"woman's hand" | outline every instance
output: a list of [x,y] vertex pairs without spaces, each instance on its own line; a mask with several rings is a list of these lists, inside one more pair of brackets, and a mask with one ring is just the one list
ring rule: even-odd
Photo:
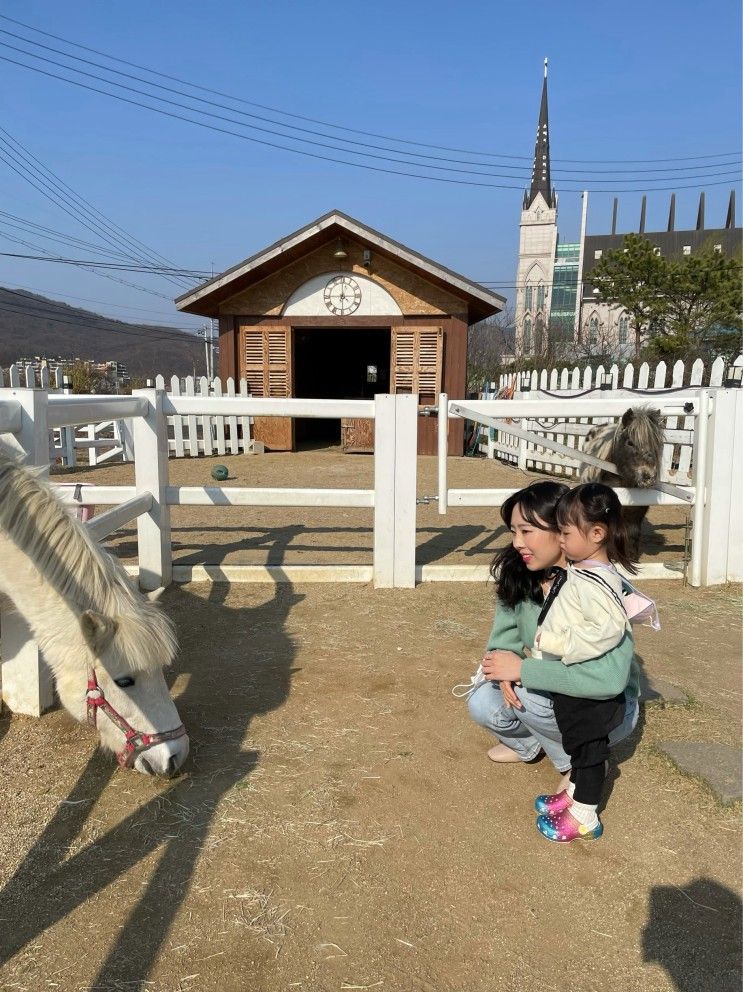
[[512,651],[494,650],[486,652],[482,662],[482,666],[486,679],[493,681],[500,681],[516,682],[520,681],[522,659]]
[[499,685],[505,702],[512,707],[523,711],[524,708],[515,691],[513,683],[508,681],[500,681]]

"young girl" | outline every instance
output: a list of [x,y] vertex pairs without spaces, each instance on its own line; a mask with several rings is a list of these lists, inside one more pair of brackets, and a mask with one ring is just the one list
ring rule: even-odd
[[[560,532],[560,545],[569,564],[556,577],[539,615],[535,646],[542,659],[569,666],[600,658],[632,637],[625,600],[626,585],[614,566],[615,561],[632,573],[637,571],[629,557],[621,506],[614,491],[598,482],[578,486],[563,496],[557,506],[557,521]],[[582,698],[557,692],[553,694],[554,713],[564,747],[571,760],[570,782],[565,790],[554,795],[540,796],[536,801],[538,830],[549,840],[563,842],[581,839],[599,839],[604,829],[596,814],[606,774],[610,732],[622,723],[625,711],[625,693],[602,699]]]

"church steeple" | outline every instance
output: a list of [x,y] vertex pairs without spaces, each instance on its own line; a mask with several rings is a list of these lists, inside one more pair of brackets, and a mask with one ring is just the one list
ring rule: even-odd
[[525,192],[523,208],[528,209],[534,201],[538,193],[542,193],[548,207],[554,208],[556,204],[556,197],[554,191],[551,187],[550,172],[547,78],[548,59],[544,59],[544,76],[535,146],[534,160],[530,190]]

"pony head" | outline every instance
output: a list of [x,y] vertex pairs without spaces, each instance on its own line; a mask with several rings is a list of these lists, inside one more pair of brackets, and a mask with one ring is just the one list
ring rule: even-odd
[[166,685],[163,671],[175,655],[177,644],[173,627],[163,611],[136,589],[120,563],[96,544],[86,527],[68,513],[46,482],[14,460],[0,455],[0,593],[8,596],[27,623],[53,673],[60,701],[73,717],[96,726],[103,747],[114,752],[120,764],[148,774],[172,775],[183,763],[188,753],[188,739]]
[[617,426],[612,445],[611,459],[617,466],[619,476],[623,484],[631,488],[649,488],[657,482],[659,477],[663,444],[664,424],[660,410],[640,407],[633,407],[626,410]]
[[115,753],[120,764],[148,774],[173,775],[181,766],[188,755],[189,741],[166,685],[163,669],[171,663],[178,646],[172,626],[161,610],[132,590],[133,595],[139,601],[135,610],[120,609],[105,614],[89,608],[79,615],[79,628],[82,650],[78,665],[54,665],[58,693],[62,704],[77,720],[95,725],[102,747]]

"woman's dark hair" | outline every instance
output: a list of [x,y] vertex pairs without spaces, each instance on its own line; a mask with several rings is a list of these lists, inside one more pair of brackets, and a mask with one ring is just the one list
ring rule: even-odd
[[557,507],[557,524],[561,527],[571,524],[584,533],[593,525],[604,525],[607,530],[607,536],[603,546],[610,561],[620,563],[626,571],[637,574],[635,563],[629,554],[626,528],[621,504],[613,489],[601,483],[586,483],[569,490],[561,499]]
[[[512,609],[519,603],[528,599],[540,604],[543,600],[541,584],[545,577],[545,571],[529,571],[520,555],[510,544],[496,554],[490,566],[490,572],[496,582],[496,593],[499,599]],[[549,481],[539,481],[511,495],[501,506],[501,516],[506,527],[510,529],[513,510],[517,505],[524,519],[537,529],[557,532],[558,528],[556,513],[557,506],[561,498],[570,491],[566,484]]]

